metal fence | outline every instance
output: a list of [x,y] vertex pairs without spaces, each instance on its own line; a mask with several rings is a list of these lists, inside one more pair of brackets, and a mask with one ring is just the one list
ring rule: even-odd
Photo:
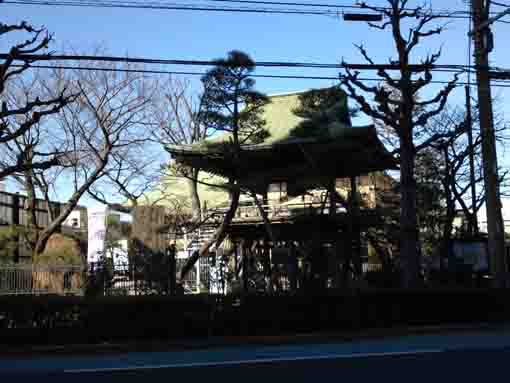
[[52,265],[15,264],[17,265],[0,265],[0,295],[47,295],[51,294],[58,295],[82,295],[84,286],[83,266]]
[[[134,265],[133,267],[125,266],[127,268],[115,267],[113,273],[109,275],[104,283],[104,291],[105,295],[166,295],[170,293],[171,266],[167,265],[162,265],[155,270],[150,267],[138,268]],[[206,292],[210,290],[209,282],[210,274],[208,259],[200,259],[191,269],[185,278],[182,282],[182,286],[184,294],[196,294],[202,292]],[[186,261],[184,258],[177,258],[175,268],[176,278]]]
[[[0,295],[83,295],[85,287],[85,274],[82,266],[54,265],[15,264],[17,265],[0,265]],[[125,268],[115,267],[114,271],[104,282],[104,294],[109,295],[164,295],[169,293],[169,271],[163,270],[146,275],[135,268],[129,268],[126,264]],[[226,292],[222,270],[219,264],[211,267],[210,262],[206,257],[195,264],[183,282],[184,294],[193,294],[202,292],[221,293]],[[372,271],[380,271],[381,265],[363,264],[363,274]],[[186,259],[176,259],[176,274],[178,274]],[[284,279],[280,281],[284,287],[289,283]]]

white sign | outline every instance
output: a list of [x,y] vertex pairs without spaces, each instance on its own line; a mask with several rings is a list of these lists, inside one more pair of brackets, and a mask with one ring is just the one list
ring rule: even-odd
[[108,211],[108,207],[101,207],[99,208],[94,208],[88,209],[88,245],[87,260],[88,264],[99,262],[105,250],[106,223]]
[[107,252],[107,257],[113,260],[114,271],[121,272],[126,272],[129,266],[128,249],[128,241],[124,239],[117,242],[115,247]]

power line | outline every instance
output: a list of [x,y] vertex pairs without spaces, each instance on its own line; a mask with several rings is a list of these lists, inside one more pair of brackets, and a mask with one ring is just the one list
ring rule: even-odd
[[[320,3],[316,4],[314,3],[292,2],[271,1],[253,0],[207,0],[212,2],[229,3],[249,4],[256,5],[265,5],[288,6],[313,7],[321,8],[344,9],[362,10],[367,11],[371,11],[371,9],[364,8],[360,5],[335,4],[329,3]],[[437,14],[442,14],[446,15],[451,14],[463,14],[467,15],[468,12],[464,10],[456,10],[454,11],[442,9],[438,10],[429,9]],[[378,6],[374,6],[375,10],[384,11],[391,10],[391,7]],[[417,10],[417,8],[403,8],[402,11],[412,11]],[[427,12],[427,9],[421,8],[423,12]]]
[[[319,4],[296,2],[288,2],[266,1],[242,0],[208,0],[212,2],[231,3],[247,4],[260,5],[266,5],[289,6],[309,7],[326,8],[349,9],[354,9],[358,10],[363,8],[358,5],[349,5],[333,4],[317,3]],[[382,6],[381,9],[385,9]]]
[[[147,69],[138,69],[116,68],[82,66],[50,65],[30,65],[30,68],[43,69],[71,70],[88,71],[103,71],[107,72],[130,73],[153,74],[185,75],[196,76],[202,76],[206,74],[206,72],[178,71],[155,70]],[[251,77],[260,78],[289,79],[333,80],[338,80],[338,77],[328,76],[308,76],[286,75],[251,75]],[[14,67],[21,67],[24,65],[11,65]]]
[[[102,67],[80,66],[52,65],[31,65],[30,68],[43,69],[70,70],[87,71],[99,71],[123,73],[157,74],[181,75],[198,76],[203,76],[207,72],[175,71],[141,69],[111,68]],[[287,79],[318,80],[330,80],[339,81],[341,76],[314,76],[282,75],[257,74],[250,76],[256,78]],[[364,81],[385,82],[385,80],[381,78],[364,77],[357,80]],[[506,88],[510,88],[510,83],[506,83],[502,81],[497,83],[492,82],[494,87]],[[448,81],[440,80],[432,80],[430,84],[448,84]],[[457,86],[468,85],[467,82],[457,82]],[[13,67],[22,67],[22,65],[14,64]],[[471,86],[476,86],[472,84],[469,84]]]
[[[83,61],[114,62],[144,64],[178,65],[195,66],[214,66],[218,64],[218,60],[195,60],[173,59],[161,59],[112,56],[70,55],[26,54],[24,55],[14,56],[14,60],[19,61]],[[355,70],[400,70],[399,64],[350,64],[342,63],[338,64],[310,62],[291,62],[269,61],[259,61],[254,64],[258,67],[296,68],[331,69],[342,69],[347,68]],[[429,66],[431,71],[438,71],[454,73],[470,71],[474,67],[470,66],[453,64],[434,64]],[[416,71],[424,70],[424,64],[410,64],[409,69]],[[4,53],[0,53],[0,59],[13,58],[10,54]]]
[[[287,9],[277,8],[247,7],[222,7],[194,5],[186,5],[179,3],[145,2],[104,0],[102,1],[80,0],[59,0],[55,1],[39,0],[5,0],[1,3],[7,4],[26,5],[62,6],[79,7],[112,8],[148,9],[161,10],[177,10],[200,11],[223,12],[254,13],[277,14],[310,15],[333,16],[339,16],[339,12],[332,9],[364,9],[358,6],[346,5],[333,5],[321,4],[317,5],[304,3],[288,3],[265,1],[266,2],[246,1],[243,2],[262,5],[291,5],[305,7],[305,6],[328,7],[332,10],[309,10]],[[440,11],[433,14],[441,18],[460,19],[465,19],[469,17],[464,11]],[[384,10],[390,9],[385,7],[377,7],[377,9]],[[221,1],[226,2],[229,0],[208,0],[211,1]],[[240,1],[235,2],[240,3]]]
[[[74,7],[113,8],[136,9],[163,10],[192,11],[217,12],[252,13],[265,14],[296,15],[305,15],[326,16],[339,18],[341,14],[338,9],[353,9],[364,10],[364,8],[354,5],[328,4],[295,3],[270,1],[226,0],[208,0],[216,2],[243,3],[260,4],[258,5],[271,4],[280,6],[289,5],[299,6],[304,9],[263,8],[259,7],[220,7],[192,4],[172,3],[140,1],[131,1],[99,0],[95,1],[89,0],[58,0],[54,1],[42,0],[2,0],[0,4],[27,5],[61,6]],[[437,11],[431,10],[431,14],[439,18],[456,19],[468,19],[469,15],[464,10],[441,10]],[[326,7],[331,8],[328,10],[304,10],[305,7]],[[387,7],[375,7],[380,12],[391,9]],[[410,11],[417,10],[416,8],[404,8],[404,10]],[[497,20],[498,23],[508,23],[507,21],[501,20]],[[424,13],[429,11],[423,10]]]
[[271,8],[266,9],[262,8],[235,8],[192,5],[185,5],[179,4],[171,5],[167,5],[163,3],[148,3],[126,2],[104,1],[98,2],[86,1],[74,2],[69,0],[65,1],[50,1],[20,0],[4,0],[2,4],[27,5],[62,6],[73,7],[108,8],[139,9],[162,10],[196,11],[219,12],[252,13],[274,14],[295,15],[308,15],[331,16],[337,16],[337,13],[329,11],[317,11],[291,10]]

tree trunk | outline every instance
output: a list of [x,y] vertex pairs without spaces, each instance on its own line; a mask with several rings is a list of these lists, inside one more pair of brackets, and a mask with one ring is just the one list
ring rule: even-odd
[[445,192],[447,206],[442,238],[439,249],[439,266],[440,270],[443,270],[445,256],[448,257],[449,253],[450,243],[453,226],[453,222],[455,215],[455,203],[451,186],[454,187],[455,180],[451,170],[448,147],[444,147],[443,152],[445,167],[445,175],[443,185]]
[[33,176],[31,171],[26,171],[24,175],[25,179],[25,189],[27,196],[25,203],[24,209],[26,213],[26,225],[27,231],[25,234],[25,242],[29,247],[32,254],[32,262],[35,257],[34,251],[36,246],[37,240],[37,232],[38,228],[37,221],[36,208],[37,200],[36,202],[35,188],[33,180]]
[[46,187],[43,191],[43,193],[45,204],[46,209],[48,216],[48,222],[52,222],[54,218],[54,213],[51,205],[51,201],[48,190]]
[[447,214],[447,215],[443,229],[443,234],[442,239],[440,245],[439,264],[440,270],[444,270],[444,266],[445,264],[444,260],[448,258],[450,246],[451,235],[453,227],[453,215]]
[[222,223],[216,230],[212,238],[204,243],[199,250],[194,252],[186,261],[181,271],[177,281],[178,284],[182,284],[182,282],[192,268],[199,259],[207,256],[210,248],[215,242],[217,247],[220,245],[226,236],[226,230],[234,217],[238,207],[240,194],[240,190],[235,187],[231,193],[231,197],[229,209],[226,214]]
[[[58,231],[62,224],[76,207],[80,199],[83,195],[101,175],[108,162],[107,158],[102,158],[100,164],[89,177],[85,183],[81,187],[76,190],[66,204],[64,208],[56,218],[39,234],[34,253],[37,255],[41,254],[45,249],[47,243],[52,234]],[[111,147],[108,148],[110,152]]]
[[194,222],[200,222],[202,218],[201,205],[200,198],[198,192],[198,175],[199,171],[195,169],[192,170],[193,175],[192,179],[187,180],[191,201],[192,218]]
[[401,153],[400,160],[400,181],[401,193],[400,228],[401,259],[403,275],[403,283],[404,287],[413,287],[417,285],[419,280],[420,260],[418,249],[419,244],[418,239],[417,214],[416,197],[416,183],[414,175],[415,161],[415,156],[411,132],[403,126],[403,133],[400,140]]

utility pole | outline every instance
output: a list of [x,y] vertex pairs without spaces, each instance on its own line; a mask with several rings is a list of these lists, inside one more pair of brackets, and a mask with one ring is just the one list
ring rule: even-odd
[[471,101],[470,90],[470,86],[466,84],[465,88],[466,98],[466,126],[468,138],[469,152],[470,183],[471,189],[471,195],[472,215],[470,218],[470,234],[477,235],[479,231],[476,207],[477,203],[476,192],[475,163],[474,164],[475,149],[473,144],[472,125]]
[[491,20],[488,19],[490,0],[472,0],[473,30],[478,89],[478,97],[482,143],[482,153],[487,216],[488,232],[488,246],[489,260],[494,278],[495,287],[506,287],[506,266],[504,240],[504,229],[501,210],[501,204],[499,192],[499,184],[495,135],[493,123],[493,117],[489,70],[489,62],[488,55],[492,47],[492,36],[489,28]]

